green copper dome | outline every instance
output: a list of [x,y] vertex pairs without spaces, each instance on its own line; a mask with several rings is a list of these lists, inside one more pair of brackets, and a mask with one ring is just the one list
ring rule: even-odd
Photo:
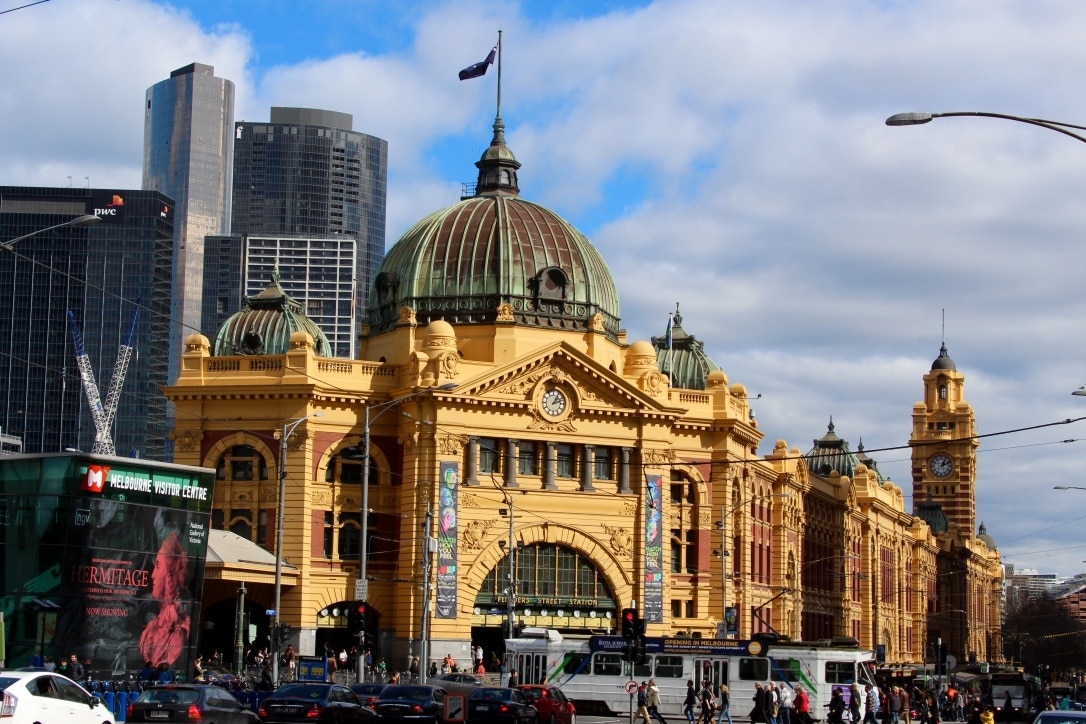
[[615,339],[620,331],[619,301],[615,284],[601,256],[585,236],[551,210],[520,198],[517,175],[520,165],[504,143],[504,128],[500,116],[494,123],[494,138],[478,163],[479,173],[475,195],[425,217],[404,234],[386,255],[372,286],[368,307],[371,335],[393,329],[400,320],[400,309],[411,306],[421,326],[438,319],[457,325],[510,321],[528,326],[575,330],[591,329],[597,313],[608,336]]
[[682,326],[682,318],[677,305],[672,319],[673,323],[669,322],[670,328],[664,337],[652,337],[651,342],[656,351],[659,368],[662,374],[669,375],[673,388],[705,390],[709,373],[720,368],[704,351],[704,343],[687,333]]
[[331,347],[325,335],[312,319],[305,315],[303,303],[290,297],[279,284],[280,274],[275,269],[270,284],[264,291],[247,299],[242,309],[228,318],[219,330],[213,346],[213,356],[260,355],[283,355],[290,349],[290,337],[294,332],[303,331],[313,337],[315,353],[319,356],[329,356]]

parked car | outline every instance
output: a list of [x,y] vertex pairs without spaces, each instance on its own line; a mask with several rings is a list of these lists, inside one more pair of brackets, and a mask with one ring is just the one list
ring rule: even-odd
[[97,696],[93,696],[72,680],[62,675],[42,670],[22,670],[18,671],[0,671],[0,690],[2,697],[0,704],[0,720],[22,722],[45,722],[61,724],[116,724],[114,717]]
[[539,685],[525,684],[516,687],[537,710],[539,721],[548,724],[576,724],[576,708],[559,687],[551,685]]
[[1033,720],[1033,724],[1086,724],[1086,711],[1066,710],[1047,710],[1039,712]]
[[467,701],[467,719],[472,724],[479,722],[489,722],[497,724],[536,724],[538,717],[537,709],[532,705],[521,690],[490,686],[483,688],[478,688],[469,695]]
[[485,677],[468,673],[459,672],[445,674],[430,680],[434,685],[445,689],[448,693],[468,695],[476,689],[482,687],[491,687],[495,684]]
[[381,691],[389,684],[368,682],[366,683],[357,683],[350,686],[351,690],[356,694],[365,706],[372,708],[379,697]]
[[446,692],[442,687],[424,685],[388,685],[382,691],[373,707],[377,714],[379,721],[383,724],[413,724],[417,722],[439,724],[444,724],[444,715]]
[[261,721],[267,724],[291,724],[297,722],[374,722],[375,711],[363,705],[358,696],[347,687],[336,684],[306,682],[286,684],[273,692],[261,702],[258,711]]
[[172,684],[145,690],[126,709],[126,722],[187,721],[207,720],[220,724],[259,724],[260,720],[256,713],[247,708],[232,694],[220,686],[200,684]]

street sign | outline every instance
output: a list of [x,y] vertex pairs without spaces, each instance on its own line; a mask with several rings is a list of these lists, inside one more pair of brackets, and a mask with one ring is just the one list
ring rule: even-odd
[[368,581],[364,580],[357,580],[355,583],[355,592],[354,599],[358,601],[365,601],[368,597]]
[[631,695],[635,694],[638,688],[638,685],[636,681],[631,680],[626,682],[625,686],[624,686],[626,693]]
[[461,695],[450,695],[446,696],[445,700],[444,717],[445,722],[464,722],[466,718],[465,705],[465,697]]

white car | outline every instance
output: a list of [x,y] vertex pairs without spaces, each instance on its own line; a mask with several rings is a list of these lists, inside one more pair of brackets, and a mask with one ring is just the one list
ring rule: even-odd
[[93,696],[73,681],[62,675],[43,670],[0,671],[0,692],[2,696],[0,703],[0,722],[15,724],[117,724],[114,716],[98,697]]

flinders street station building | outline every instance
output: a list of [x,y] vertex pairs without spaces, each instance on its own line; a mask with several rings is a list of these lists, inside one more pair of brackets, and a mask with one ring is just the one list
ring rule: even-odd
[[304,654],[364,644],[399,670],[430,641],[431,658],[467,661],[472,644],[500,654],[509,631],[541,626],[568,634],[617,633],[620,610],[634,605],[646,621],[648,636],[746,639],[765,631],[800,641],[851,637],[893,666],[931,665],[936,640],[960,661],[1001,661],[999,553],[976,519],[976,442],[973,410],[964,397],[964,377],[943,347],[929,370],[917,370],[918,401],[912,406],[912,481],[890,482],[867,456],[837,435],[831,422],[807,450],[762,437],[744,384],[711,361],[677,314],[669,339],[627,340],[615,285],[605,261],[586,237],[555,213],[519,196],[520,163],[507,147],[501,117],[479,162],[475,193],[418,221],[389,251],[374,281],[357,359],[330,358],[328,339],[274,278],[211,338],[188,336],[178,379],[165,392],[175,407],[174,462],[216,469],[211,531],[239,553],[206,564],[201,651],[234,651],[235,609],[243,588],[247,639],[267,645],[274,612],[291,628],[292,644]]

